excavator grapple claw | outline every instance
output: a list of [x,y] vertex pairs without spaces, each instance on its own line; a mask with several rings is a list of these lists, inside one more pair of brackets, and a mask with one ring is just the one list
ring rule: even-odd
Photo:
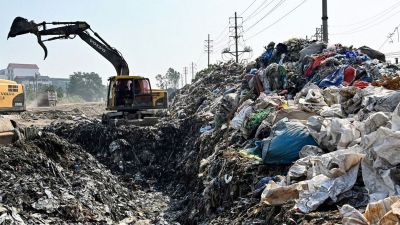
[[11,37],[15,37],[21,35],[29,33],[33,33],[37,36],[37,40],[39,44],[43,49],[45,53],[45,55],[44,59],[46,59],[47,55],[47,49],[42,40],[41,41],[41,36],[38,28],[40,24],[37,24],[33,21],[28,21],[27,19],[20,17],[16,17],[13,22],[11,26],[10,30],[8,34],[7,39]]
[[38,25],[32,21],[29,22],[27,19],[20,17],[16,17],[13,22],[10,29],[7,39],[10,37],[16,37],[16,36],[28,33],[37,33],[38,31]]

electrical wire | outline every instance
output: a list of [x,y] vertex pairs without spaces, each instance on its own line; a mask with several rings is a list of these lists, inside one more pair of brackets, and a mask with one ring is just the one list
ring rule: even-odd
[[330,35],[347,35],[361,32],[367,30],[368,30],[386,21],[399,13],[400,13],[400,11],[396,11],[394,14],[387,16],[389,17],[383,18],[384,19],[378,21],[378,22],[371,25],[372,24],[366,24],[368,25],[361,26],[357,28],[343,32],[337,33],[333,33]]
[[400,6],[400,2],[398,2],[392,5],[388,8],[378,13],[373,16],[369,17],[365,19],[351,24],[341,25],[330,25],[330,27],[351,27],[355,25],[359,25],[360,24],[373,22],[376,19],[374,18],[380,17],[394,10]]
[[[261,8],[265,5],[266,2],[267,4],[268,0],[264,0],[261,4],[262,5],[259,5],[246,19],[242,22],[244,22],[253,17],[255,13],[260,12],[258,11],[265,8]],[[274,0],[272,0],[273,3]]]
[[239,15],[242,16],[254,3],[258,0],[255,0]]
[[262,12],[265,10],[263,9],[265,9],[275,1],[276,0],[273,0],[268,3],[268,4],[261,8],[260,6],[258,13],[257,11],[255,14],[255,12],[249,16],[244,19],[243,23],[247,22],[249,20],[254,17],[258,15]]
[[257,25],[260,22],[264,19],[269,15],[283,4],[286,0],[280,0],[273,8],[255,23],[247,28],[245,32],[247,32]]
[[260,34],[266,30],[270,28],[276,24],[289,15],[305,3],[308,0],[304,0],[294,8],[287,13],[285,14],[273,23],[268,26],[264,28],[260,31],[246,39],[246,41],[251,39],[255,37]]
[[229,28],[229,23],[228,23],[219,34],[216,39],[213,40],[216,41],[220,39],[220,38],[224,36],[223,34],[225,34],[227,29]]

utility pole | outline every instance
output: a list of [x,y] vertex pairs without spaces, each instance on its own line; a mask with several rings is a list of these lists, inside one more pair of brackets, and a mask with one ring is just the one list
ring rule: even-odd
[[323,41],[323,36],[322,32],[323,28],[321,25],[321,28],[318,28],[317,26],[315,34],[311,37],[315,37],[316,41]]
[[323,30],[323,41],[326,43],[328,43],[328,21],[327,4],[327,0],[322,0],[322,14]]
[[[180,74],[181,88],[183,87],[183,76],[184,75]],[[179,85],[179,84],[178,83],[178,85]]]
[[235,28],[234,26],[235,32],[235,37],[234,35],[235,41],[235,54],[236,62],[237,64],[239,60],[237,59],[239,59],[238,56],[239,58],[238,47],[238,40],[239,36],[238,38],[237,27],[238,29],[237,22],[237,12],[235,12]]
[[230,17],[229,19],[229,23],[231,23],[232,18],[234,21],[234,26],[230,26],[229,28],[231,33],[231,30],[233,34],[229,36],[229,37],[234,39],[235,45],[235,49],[231,51],[230,48],[223,50],[222,54],[230,54],[235,57],[235,62],[238,63],[239,61],[239,55],[243,54],[244,53],[249,53],[252,51],[250,47],[244,47],[243,51],[239,49],[239,42],[242,35],[238,33],[239,32],[237,31],[242,29],[242,21],[239,25],[238,23],[238,19],[242,19],[242,17],[238,17],[237,14],[237,12],[235,12],[234,17]]
[[184,73],[184,77],[185,85],[187,84],[187,78],[188,68],[186,67],[183,68]]
[[193,82],[194,78],[194,71],[195,65],[192,61],[191,65],[191,69],[192,79],[191,79]]
[[205,52],[207,52],[208,56],[208,62],[207,64],[209,68],[210,62],[210,54],[212,51],[212,46],[213,48],[212,44],[213,40],[210,40],[210,34],[208,34],[208,38],[209,39],[205,40]]

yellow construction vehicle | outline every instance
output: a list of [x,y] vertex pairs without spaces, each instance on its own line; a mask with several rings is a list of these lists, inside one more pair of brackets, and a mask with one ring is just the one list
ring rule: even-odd
[[[26,110],[24,88],[22,84],[18,84],[14,81],[8,80],[4,80],[0,79],[0,114],[6,114],[18,112],[22,112]],[[0,117],[0,144],[8,144],[18,139],[18,135],[19,133],[16,122],[7,118]]]
[[8,80],[4,80],[0,79],[0,113],[18,112],[22,112],[26,110],[24,88],[22,84],[18,84],[14,81]]
[[[159,89],[152,89],[148,78],[137,76],[129,76],[129,67],[125,60],[118,50],[112,47],[106,42],[95,32],[94,32],[86,22],[79,21],[75,22],[43,22],[38,24],[33,21],[29,21],[21,17],[16,17],[12,24],[8,37],[15,37],[19,35],[30,33],[36,35],[38,42],[45,52],[45,59],[47,56],[47,49],[43,42],[59,39],[71,39],[78,36],[85,42],[93,48],[110,62],[112,63],[118,75],[109,78],[107,98],[107,105],[106,110],[113,110],[103,115],[103,122],[107,123],[115,119],[141,119],[146,116],[152,115],[154,110],[167,108],[167,91]],[[43,41],[42,36],[55,36]],[[95,38],[90,35],[89,31],[94,34]],[[55,26],[49,29],[48,26]]]

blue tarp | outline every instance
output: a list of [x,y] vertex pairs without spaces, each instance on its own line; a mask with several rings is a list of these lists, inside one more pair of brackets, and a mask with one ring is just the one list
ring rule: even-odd
[[317,146],[317,144],[313,138],[310,134],[308,128],[303,124],[299,122],[290,121],[286,118],[284,118],[277,122],[272,128],[271,136],[267,139],[263,139],[263,146],[262,157],[264,164],[290,164],[298,159],[300,150],[306,145],[313,145]]

